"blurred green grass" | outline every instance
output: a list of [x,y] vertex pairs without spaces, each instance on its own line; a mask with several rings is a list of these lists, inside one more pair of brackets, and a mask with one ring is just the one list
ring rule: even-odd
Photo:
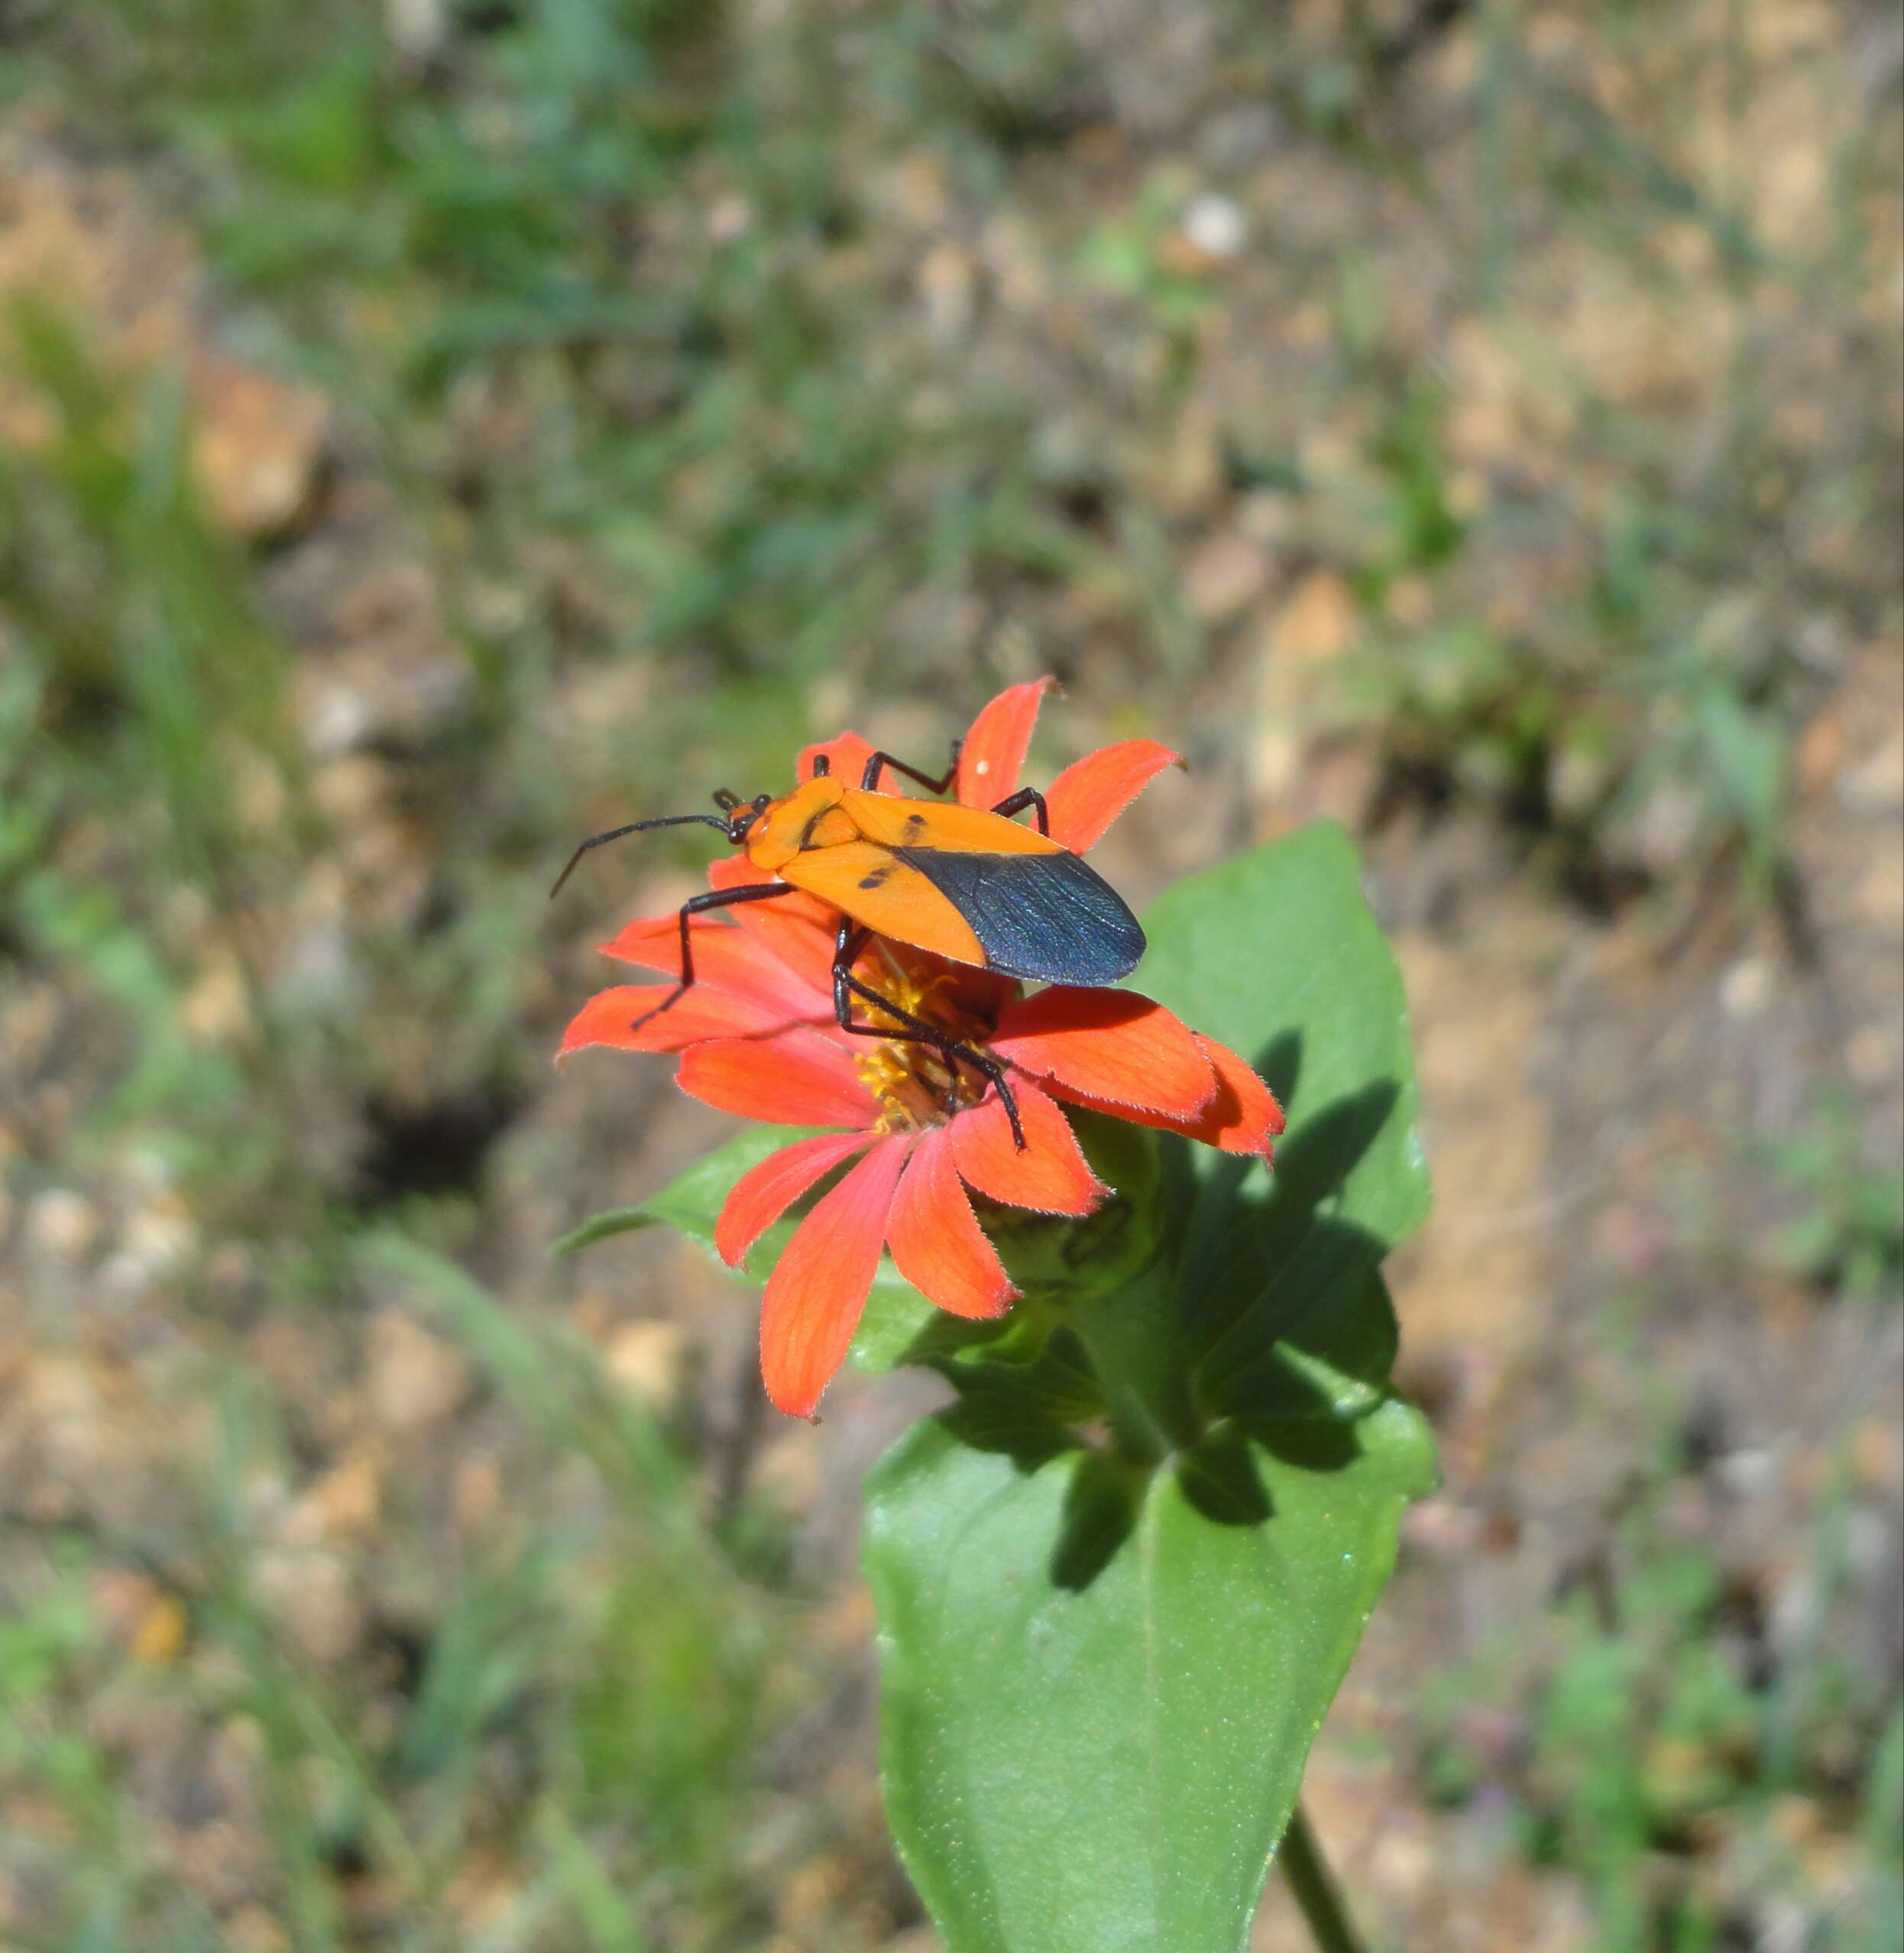
[[[178,225],[193,334],[329,403],[297,508],[236,531],[195,465],[194,338],[141,360],[118,343],[112,300],[1,280],[8,396],[33,403],[31,438],[0,439],[0,1003],[58,1038],[15,1067],[8,1184],[22,1204],[75,1182],[184,1203],[196,1245],[159,1312],[187,1352],[164,1372],[210,1433],[167,1485],[164,1521],[8,1508],[0,1705],[5,1934],[21,1945],[118,1949],[882,1945],[915,1922],[863,1809],[800,1793],[802,1732],[840,1712],[830,1596],[801,1568],[772,1488],[714,1497],[730,1436],[679,1405],[656,1410],[604,1373],[600,1352],[536,1297],[538,1180],[575,1171],[592,1137],[539,1118],[545,1056],[575,986],[541,902],[547,870],[575,834],[784,776],[791,749],[882,705],[955,724],[996,682],[1057,669],[1083,714],[1115,729],[1185,727],[1240,834],[1275,817],[1252,796],[1255,717],[1281,698],[1275,593],[1320,573],[1346,605],[1326,691],[1290,695],[1303,730],[1362,743],[1369,818],[1450,808],[1498,824],[1530,882],[1610,914],[1718,886],[1747,911],[1789,896],[1796,740],[1854,649],[1896,630],[1896,59],[1880,9],[1801,34],[1785,54],[1753,40],[1767,9],[1216,6],[1088,31],[1067,8],[704,7],[662,0],[112,0],[0,11],[0,89],[23,183],[29,164],[83,214],[106,170],[141,222]],[[1791,1880],[1633,1910],[1639,1870],[1701,1826],[1757,1838],[1787,1799],[1819,1801],[1860,1841],[1864,1925],[1833,1923],[1832,1901],[1799,1896],[1806,1945],[1897,1943],[1889,1877],[1900,1753],[1896,1710],[1808,1649],[1766,1696],[1718,1644],[1713,1568],[1630,1522],[1616,1604],[1524,1678],[1533,1760],[1513,1792],[1529,1860],[1577,1874],[1611,1948],[1738,1944],[1727,1921]],[[350,1320],[397,1294],[464,1355],[502,1408],[509,1500],[496,1540],[451,1548],[448,1493],[399,1462],[378,1529],[349,1555],[318,1555],[322,1578],[375,1589],[350,1661],[327,1664],[286,1645],[283,1548],[260,1549],[279,1507],[345,1447],[255,1354],[261,1320]],[[1801,1210],[1786,1243],[1833,1298],[1895,1287],[1899,1220],[1888,1180],[1827,1114],[1773,1162]],[[326,745],[312,687],[354,647],[332,598],[395,550],[434,592],[434,622],[348,683],[369,698],[368,730]],[[1827,222],[1773,222],[1775,180],[1743,161],[1760,105],[1841,87],[1846,105],[1812,139]],[[1200,545],[1239,536],[1271,568],[1233,604],[1200,575]],[[1694,1775],[1661,1789],[1626,1734],[1661,1715]],[[1428,1780],[1450,1798],[1486,1787],[1457,1737],[1433,1736]],[[423,707],[380,691],[415,666],[449,674]],[[1623,336],[1643,305],[1701,349]],[[1821,1764],[1807,1746],[1815,1705],[1846,1699]],[[209,1812],[238,1869],[192,1868]],[[91,1330],[34,1320],[69,1358]]]

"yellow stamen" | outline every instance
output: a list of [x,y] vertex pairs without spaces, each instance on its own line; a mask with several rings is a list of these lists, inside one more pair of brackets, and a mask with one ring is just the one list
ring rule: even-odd
[[[867,1048],[854,1061],[860,1079],[881,1106],[875,1129],[882,1132],[914,1130],[946,1122],[955,1106],[977,1103],[987,1082],[966,1066],[950,1066],[937,1047],[905,1039],[867,1041]],[[901,1008],[966,1044],[980,1043],[984,1034],[950,1001],[955,980],[944,974],[923,981],[888,959],[886,966],[869,980],[872,986]],[[856,1001],[855,1018],[870,1026],[899,1025],[874,1006],[862,999]]]

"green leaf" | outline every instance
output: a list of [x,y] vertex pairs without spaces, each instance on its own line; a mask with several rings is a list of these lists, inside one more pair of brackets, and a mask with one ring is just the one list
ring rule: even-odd
[[[665,1188],[643,1203],[599,1213],[559,1239],[555,1252],[566,1255],[623,1233],[657,1225],[670,1226],[712,1251],[715,1223],[730,1191],[742,1176],[769,1155],[823,1129],[753,1125],[697,1161]],[[968,1323],[947,1316],[882,1261],[872,1287],[850,1355],[856,1368],[877,1375],[908,1362],[926,1362],[1009,1333],[1012,1322]],[[754,1287],[763,1286],[805,1211],[828,1184],[824,1182],[761,1238],[735,1278]]]
[[963,1323],[934,1307],[918,1291],[899,1275],[889,1261],[881,1262],[849,1355],[855,1367],[868,1374],[883,1374],[905,1365],[925,1360],[935,1347],[956,1347],[963,1339],[1000,1333],[999,1325]]
[[1379,1383],[1369,1357],[1384,1344],[1385,1301],[1369,1284],[1380,1260],[1426,1217],[1430,1189],[1415,1120],[1418,1103],[1400,972],[1361,892],[1359,858],[1345,834],[1321,823],[1177,884],[1145,917],[1151,945],[1136,985],[1250,1061],[1276,1090],[1289,1119],[1270,1175],[1254,1164],[1183,1144],[1172,1165],[1191,1198],[1179,1256],[1180,1288],[1205,1400],[1212,1410],[1279,1414],[1366,1410],[1371,1397],[1345,1385]]
[[[773,1152],[818,1132],[821,1129],[752,1125],[695,1162],[665,1188],[643,1203],[599,1213],[561,1238],[555,1252],[566,1255],[623,1232],[659,1224],[672,1226],[711,1249],[716,1221],[729,1192],[743,1174]],[[766,1253],[759,1251],[750,1258],[751,1278],[763,1281],[771,1262]],[[783,1239],[772,1251],[775,1258]]]
[[602,1240],[654,1225],[656,1218],[645,1206],[636,1206],[604,1210],[560,1237],[554,1245],[553,1252],[561,1256],[572,1255]]
[[1176,888],[1145,918],[1153,947],[1137,984],[1254,1063],[1274,1083],[1290,1116],[1274,1168],[1174,1140],[1167,1143],[1161,1194],[1174,1216],[1161,1258],[1113,1290],[1053,1299],[1060,1324],[1038,1357],[1014,1371],[1003,1342],[940,1365],[959,1401],[902,1440],[869,1483],[866,1566],[882,1623],[886,1801],[899,1846],[952,1953],[1068,1953],[1078,1946],[1232,1953],[1245,1944],[1268,1861],[1292,1809],[1308,1750],[1393,1563],[1402,1509],[1434,1482],[1433,1447],[1421,1419],[1388,1394],[1397,1329],[1379,1262],[1423,1216],[1428,1201],[1400,974],[1361,893],[1356,853],[1339,831],[1318,827],[1247,855]]
[[[734,1185],[747,1171],[780,1149],[818,1134],[823,1128],[753,1125],[694,1162],[670,1184],[641,1203],[600,1213],[564,1236],[555,1245],[558,1254],[569,1254],[615,1234],[659,1224],[670,1226],[711,1250],[718,1216]],[[746,1280],[763,1283],[792,1228],[789,1223],[763,1237],[763,1246],[750,1258]]]
[[1079,1948],[1235,1953],[1244,1945],[1271,1854],[1294,1804],[1307,1753],[1392,1566],[1401,1510],[1433,1482],[1433,1446],[1417,1414],[1392,1402],[1354,1426],[1275,1425],[1154,1472],[1134,1471],[1075,1444],[1041,1459],[967,1441],[951,1412],[916,1427],[878,1467],[869,1485],[866,1566],[882,1624],[883,1759],[889,1814],[902,1857],[952,1953],[1072,1953]]
[[[717,1216],[734,1184],[748,1171],[775,1152],[816,1134],[822,1129],[756,1125],[747,1127],[721,1146],[693,1163],[667,1187],[644,1204],[652,1219],[672,1226],[711,1249]],[[784,1242],[776,1242],[770,1258],[749,1258],[753,1280],[763,1281]]]

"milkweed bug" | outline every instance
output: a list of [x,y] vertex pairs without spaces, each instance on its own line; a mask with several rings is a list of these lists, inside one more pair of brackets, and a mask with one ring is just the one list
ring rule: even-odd
[[[1026,1145],[1019,1112],[1001,1064],[887,999],[853,974],[853,965],[870,938],[878,935],[1010,977],[1090,988],[1111,984],[1130,973],[1143,954],[1146,940],[1137,919],[1117,893],[1083,859],[1051,838],[1045,802],[1036,789],[1020,789],[986,811],[949,802],[903,798],[878,790],[883,772],[902,775],[934,794],[944,794],[957,775],[957,744],[946,773],[935,779],[882,751],[869,756],[856,790],[831,776],[826,755],[818,757],[814,776],[779,799],[762,794],[747,802],[724,789],[713,796],[721,812],[653,817],[594,836],[580,844],[550,892],[558,893],[585,852],[631,833],[694,823],[714,827],[770,880],[701,893],[680,907],[680,982],[637,1025],[670,1009],[695,982],[690,919],[712,910],[805,891],[841,912],[831,969],[834,1012],[840,1028],[850,1035],[924,1044],[938,1050],[953,1076],[961,1062],[996,1087],[1020,1150]],[[897,1030],[853,1020],[853,997],[897,1023]],[[1009,818],[1029,808],[1036,815],[1035,829]]]

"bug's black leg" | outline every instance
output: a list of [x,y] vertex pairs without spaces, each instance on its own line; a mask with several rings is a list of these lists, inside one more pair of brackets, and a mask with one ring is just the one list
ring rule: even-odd
[[882,751],[873,753],[866,762],[862,774],[861,787],[863,791],[876,791],[881,769],[889,769],[908,778],[934,793],[945,793],[956,778],[963,740],[955,740],[951,745],[948,765],[944,774],[936,779]]
[[[838,1027],[849,1035],[924,1044],[940,1051],[953,1074],[947,1111],[957,1110],[956,1065],[962,1061],[994,1084],[1004,1105],[1018,1151],[1028,1147],[1015,1098],[999,1061],[950,1037],[853,976],[850,966],[871,933],[846,921],[839,926],[833,968],[834,1014]],[[903,1028],[895,1030],[853,1022],[850,999],[854,995],[898,1021]]]
[[690,924],[694,915],[742,903],[767,899],[793,892],[791,884],[776,883],[748,885],[734,889],[711,891],[695,896],[683,904],[678,912],[681,976],[675,989],[662,1002],[635,1019],[629,1029],[636,1030],[675,1005],[695,981]]
[[1037,789],[1025,788],[996,804],[989,811],[1008,818],[1028,806],[1035,808],[1038,831],[1048,839],[1050,832],[1048,811],[1044,795]]
[[[949,1057],[952,1041],[886,999],[860,985],[850,973],[851,967],[873,932],[844,916],[837,932],[832,969],[834,1006],[837,1024],[846,1034],[910,1042],[927,1042],[948,1055],[948,1067],[954,1074],[947,1111],[956,1109],[957,1087],[956,1070]],[[912,1028],[893,1029],[853,1022],[851,1015],[850,996],[856,989]]]
[[872,935],[870,928],[854,924],[850,918],[843,917],[836,933],[834,968],[837,988],[838,973],[844,969],[849,970]]
[[707,824],[715,828],[731,840],[733,834],[728,819],[710,815],[695,814],[656,818],[638,821],[592,836],[579,844],[550,891],[551,899],[558,894],[585,853],[594,848],[634,833],[660,828],[684,824]]
[[[872,932],[853,925],[850,918],[843,918],[836,934],[835,952],[832,968],[834,1009],[837,1026],[847,1034],[900,1041],[928,1041],[941,1049],[947,1041],[920,1023],[920,1029],[928,1034],[923,1040],[911,1029],[893,1029],[853,1022],[850,999],[856,986],[850,970]],[[920,1022],[883,999],[875,999],[892,1015],[912,1024]],[[956,1079],[952,1089],[956,1095]]]

